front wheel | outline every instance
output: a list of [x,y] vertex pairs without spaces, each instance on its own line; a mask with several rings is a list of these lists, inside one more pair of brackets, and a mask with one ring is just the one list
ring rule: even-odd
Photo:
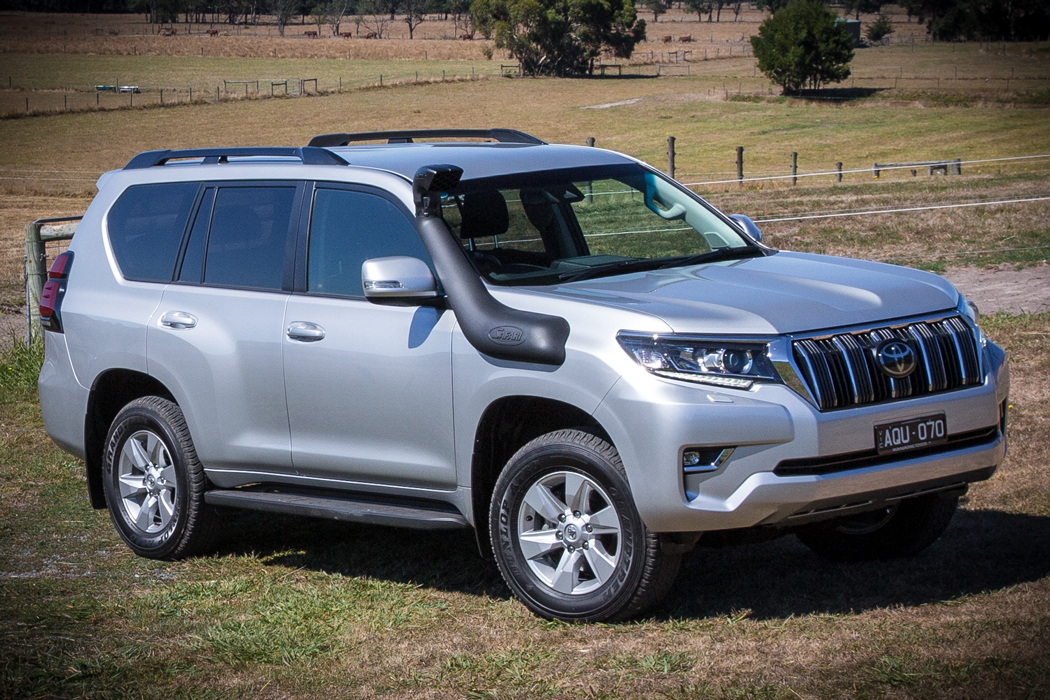
[[636,510],[619,456],[610,443],[581,430],[564,430],[546,434],[526,444],[511,458],[496,483],[490,510],[491,543],[501,573],[517,597],[534,612],[545,618],[572,621],[597,621],[621,619],[638,614],[658,600],[674,582],[681,556],[662,551],[658,536],[647,529]]
[[844,517],[808,526],[796,533],[800,540],[818,555],[837,561],[859,561],[889,559],[914,556],[934,543],[945,531],[958,505],[958,497],[931,494],[906,500],[879,510]]
[[119,534],[137,555],[154,559],[178,559],[201,549],[209,541],[214,515],[204,502],[205,479],[181,409],[172,402],[157,396],[148,396],[130,402],[116,416],[109,431],[104,461],[104,488],[108,509]]

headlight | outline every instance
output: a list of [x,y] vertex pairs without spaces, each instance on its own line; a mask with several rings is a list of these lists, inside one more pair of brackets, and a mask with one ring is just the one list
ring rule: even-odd
[[976,303],[966,298],[960,294],[960,301],[957,310],[963,315],[971,320],[976,330],[976,338],[980,347],[986,347],[987,340],[979,326],[980,313]]
[[619,332],[617,339],[621,346],[633,359],[652,373],[667,378],[739,389],[748,389],[756,382],[771,382],[779,380],[768,357],[768,343],[759,341],[740,341],[721,339],[710,339],[679,335],[657,335],[627,332]]

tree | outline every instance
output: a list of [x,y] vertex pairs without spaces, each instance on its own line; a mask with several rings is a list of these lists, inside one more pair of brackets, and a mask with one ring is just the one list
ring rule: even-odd
[[380,0],[362,0],[358,5],[358,17],[370,34],[374,34],[376,38],[382,39],[386,28],[391,20],[386,13],[389,6]]
[[872,44],[879,42],[884,38],[891,34],[895,31],[889,19],[886,15],[880,13],[874,22],[869,25],[865,31],[865,35]]
[[272,11],[276,18],[276,22],[278,27],[279,35],[283,37],[285,32],[285,28],[298,9],[298,3],[294,0],[275,0],[272,4]]
[[774,13],[783,8],[786,7],[790,0],[755,0],[755,7],[759,10],[767,10]]
[[691,11],[697,13],[698,17],[698,21],[702,21],[704,12],[710,15],[712,11],[711,2],[710,0],[685,0],[685,7]]
[[658,22],[658,18],[660,14],[663,14],[668,10],[664,0],[645,0],[644,4],[647,10],[653,13],[653,19],[654,23]]
[[332,36],[338,36],[340,33],[340,27],[343,19],[350,8],[351,0],[334,0],[324,5],[324,10],[326,22],[331,28]]
[[785,95],[795,93],[806,87],[818,89],[824,84],[841,81],[850,76],[849,64],[854,55],[854,41],[843,24],[836,24],[837,15],[819,0],[793,0],[789,5],[777,11],[760,26],[758,35],[750,38],[761,71],[775,83],[781,86]]
[[935,40],[946,41],[984,37],[1009,40],[1038,40],[1050,34],[1050,4],[1045,0],[899,0],[899,4],[907,10],[909,17],[913,16],[926,25],[927,31]]
[[884,3],[883,0],[843,0],[842,5],[847,13],[851,12],[855,12],[855,19],[859,20],[861,13],[871,14],[880,12]]
[[636,44],[645,39],[645,22],[639,18],[632,0],[475,0],[471,7],[475,28],[487,37],[495,37],[495,47],[508,50],[519,62],[521,71],[526,75],[571,75],[592,74],[597,61],[604,52],[619,58],[629,58]]
[[404,20],[408,27],[410,35],[410,40],[414,38],[414,29],[420,24],[426,20],[427,0],[402,0],[400,4],[401,8],[405,13]]

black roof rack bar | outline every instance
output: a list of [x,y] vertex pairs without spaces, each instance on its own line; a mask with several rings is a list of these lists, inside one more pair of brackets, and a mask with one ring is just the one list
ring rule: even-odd
[[339,156],[322,148],[306,147],[301,148],[289,147],[234,147],[232,148],[213,148],[170,150],[157,150],[144,152],[137,155],[128,162],[124,169],[138,169],[164,165],[168,160],[181,159],[203,158],[203,164],[224,163],[231,157],[267,156],[272,157],[296,157],[305,165],[349,165],[347,161]]
[[316,136],[309,142],[309,146],[326,148],[347,145],[351,142],[385,140],[389,143],[411,143],[415,139],[464,138],[488,138],[503,143],[512,143],[542,145],[546,143],[534,136],[517,130],[497,128],[493,129],[458,129],[412,130],[327,134]]

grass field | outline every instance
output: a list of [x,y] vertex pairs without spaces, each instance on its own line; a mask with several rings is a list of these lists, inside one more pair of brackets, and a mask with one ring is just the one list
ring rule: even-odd
[[[700,548],[687,557],[674,591],[652,617],[626,624],[577,626],[541,622],[511,597],[493,568],[478,557],[472,534],[425,533],[243,513],[227,515],[224,541],[215,553],[172,564],[137,559],[124,547],[105,514],[88,508],[82,464],[55,448],[43,431],[35,390],[38,350],[0,352],[0,698],[737,698],[971,698],[981,700],[1050,698],[1050,324],[1050,315],[996,315],[982,320],[984,330],[1011,353],[1010,457],[991,481],[975,485],[945,537],[919,558],[875,565],[824,563],[791,538],[740,548]],[[34,218],[83,213],[99,175],[152,148],[304,144],[316,133],[399,128],[511,126],[559,143],[596,142],[666,168],[666,137],[677,136],[677,179],[704,184],[735,177],[735,146],[744,145],[747,177],[786,175],[794,151],[802,173],[860,169],[837,184],[832,176],[696,185],[718,207],[759,219],[1050,196],[1050,158],[973,163],[969,161],[1050,154],[1050,46],[901,44],[858,52],[854,67],[860,100],[786,100],[771,94],[748,57],[661,66],[661,77],[594,80],[518,80],[493,77],[501,59],[483,60],[483,41],[266,38],[266,26],[227,37],[145,35],[141,17],[0,14],[0,114],[23,99],[92,99],[94,83],[211,89],[225,79],[317,77],[323,91],[345,82],[343,94],[33,116],[0,120],[0,313],[16,311],[22,298],[23,225]],[[892,261],[940,271],[947,265],[1032,264],[1050,252],[1050,203],[1031,202],[881,215],[762,223],[768,241],[777,247]],[[759,20],[698,24],[671,12],[651,27],[646,51],[668,52],[659,35],[699,34],[696,50],[728,47]],[[956,159],[966,160],[961,177],[891,169],[873,179],[871,163]],[[475,73],[475,81],[388,85],[439,76],[443,65],[448,75]],[[906,40],[918,28],[895,15]],[[451,33],[436,21],[419,31]]]
[[493,569],[479,560],[470,534],[423,534],[382,528],[248,514],[230,516],[218,552],[174,564],[137,559],[124,547],[103,512],[89,510],[81,465],[56,449],[43,434],[32,384],[35,356],[7,356],[0,378],[0,685],[2,697],[489,698],[1045,698],[1050,687],[1050,479],[1047,475],[1050,361],[1045,351],[1050,315],[986,317],[983,328],[1009,350],[1016,381],[1012,393],[1010,458],[991,482],[976,485],[944,538],[917,559],[882,564],[838,565],[821,561],[792,539],[738,548],[695,550],[666,603],[649,618],[628,624],[575,626],[541,622],[510,597]]

